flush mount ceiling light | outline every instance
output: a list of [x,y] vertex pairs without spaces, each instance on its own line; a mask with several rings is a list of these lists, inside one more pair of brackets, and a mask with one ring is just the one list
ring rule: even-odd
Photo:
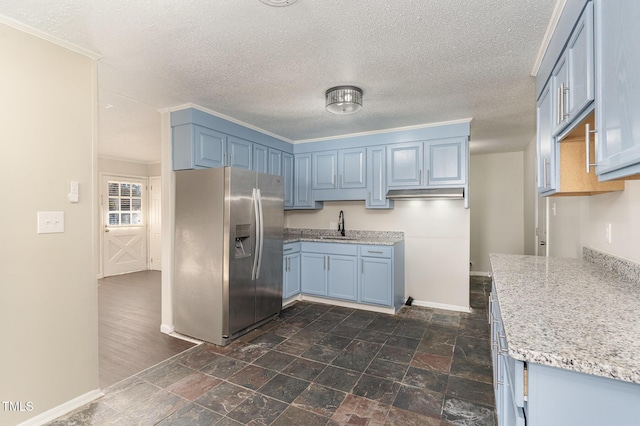
[[351,114],[359,111],[362,107],[362,96],[363,92],[360,88],[353,86],[339,86],[328,89],[325,94],[326,100],[326,110],[334,114]]
[[296,2],[298,0],[259,0],[263,3],[270,6],[277,7],[281,7],[288,6]]

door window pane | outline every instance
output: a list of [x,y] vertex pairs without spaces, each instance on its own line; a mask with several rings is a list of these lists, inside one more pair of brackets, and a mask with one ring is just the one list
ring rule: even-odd
[[135,182],[117,181],[108,181],[108,219],[109,226],[130,226],[135,225],[139,226],[143,225],[143,206],[142,202],[143,192],[143,185]]

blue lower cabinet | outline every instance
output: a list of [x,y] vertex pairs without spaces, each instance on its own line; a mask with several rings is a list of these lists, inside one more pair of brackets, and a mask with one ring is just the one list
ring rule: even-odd
[[327,255],[327,262],[328,297],[353,301],[357,301],[358,297],[357,290],[357,256]]
[[301,255],[301,274],[302,278],[301,283],[301,291],[306,294],[320,296],[327,296],[326,263],[326,255],[317,253],[307,253],[303,252]]
[[301,264],[300,243],[292,243],[290,244],[284,244],[283,251],[283,299],[287,299],[299,294],[301,290]]
[[313,296],[319,296],[398,309],[404,300],[403,247],[402,243],[391,246],[362,245],[337,243],[303,242],[301,246],[301,293]]
[[387,306],[392,305],[392,263],[391,259],[365,257],[361,257],[360,262],[361,267],[360,280],[360,284],[361,294],[360,299],[362,302]]

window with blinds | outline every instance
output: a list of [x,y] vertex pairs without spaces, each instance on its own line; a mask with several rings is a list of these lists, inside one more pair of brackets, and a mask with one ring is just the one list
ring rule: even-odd
[[138,183],[118,181],[108,181],[108,220],[109,226],[130,226],[143,225],[142,198],[142,184]]

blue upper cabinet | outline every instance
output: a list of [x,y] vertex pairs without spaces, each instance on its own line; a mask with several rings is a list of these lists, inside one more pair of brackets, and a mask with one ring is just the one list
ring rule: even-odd
[[225,157],[227,141],[227,135],[195,124],[185,124],[173,127],[173,169],[177,170],[199,168],[221,167],[225,165]]
[[282,155],[283,155],[282,151],[270,148],[268,150],[268,173],[274,175],[278,175],[283,176],[282,167]]
[[449,186],[463,186],[467,185],[468,145],[466,137],[453,138],[434,140],[423,142],[401,143],[387,146],[387,187],[392,188],[415,188]]
[[537,191],[542,194],[555,191],[556,186],[555,171],[555,142],[552,136],[552,130],[554,122],[552,91],[549,84],[540,97],[537,104]]
[[401,143],[387,146],[387,185],[389,188],[402,187],[417,187],[422,185],[422,178],[424,155],[424,142],[411,142],[409,143]]
[[467,157],[466,152],[466,138],[451,138],[453,139],[438,141],[432,141],[425,143],[425,164],[427,164],[426,173],[426,186],[432,186],[454,185],[458,186],[466,184]]
[[566,112],[571,120],[579,116],[595,99],[594,23],[593,10],[593,3],[588,3],[585,9],[577,23],[567,46],[567,58],[569,74],[569,83],[566,94]]
[[268,148],[262,145],[258,144],[253,144],[253,165],[252,170],[261,173],[269,173]]
[[312,155],[312,177],[313,175],[312,183],[312,187],[314,190],[319,189],[332,189],[337,188],[337,151],[324,151],[320,152],[314,152]]
[[284,178],[284,205],[285,209],[290,209],[294,207],[294,156],[291,154],[283,152],[282,155],[282,175]]
[[294,193],[293,208],[306,209],[314,209],[321,208],[321,204],[315,202],[312,186],[312,154],[296,154],[294,160]]
[[227,165],[237,168],[251,170],[253,166],[252,160],[253,148],[253,143],[249,141],[235,137],[229,135],[228,140],[228,160]]
[[366,148],[354,148],[352,149],[344,149],[338,151],[338,184],[339,188],[366,188]]
[[364,205],[368,208],[388,208],[393,207],[393,202],[386,198],[387,189],[386,184],[386,146],[368,147],[366,152],[367,164],[367,198]]
[[588,2],[573,29],[564,51],[558,60],[551,76],[554,122],[553,135],[557,134],[569,125],[575,122],[580,115],[593,101],[595,97],[594,76],[595,69],[594,62],[594,31],[593,4]]
[[597,135],[597,163],[596,172],[601,180],[620,178],[640,173],[640,79],[640,51],[638,44],[640,33],[640,1],[607,1],[597,0],[595,4],[596,27],[597,87],[596,123]]

